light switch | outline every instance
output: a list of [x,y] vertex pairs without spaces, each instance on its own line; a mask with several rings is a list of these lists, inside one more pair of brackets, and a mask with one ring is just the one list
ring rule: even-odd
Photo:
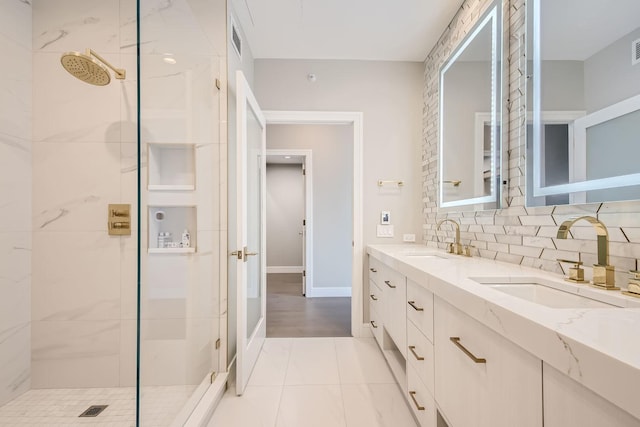
[[377,237],[387,238],[391,238],[394,237],[394,226],[392,225],[382,225],[378,224],[377,227]]
[[416,238],[415,239],[415,234],[403,234],[403,241],[406,242],[415,242]]

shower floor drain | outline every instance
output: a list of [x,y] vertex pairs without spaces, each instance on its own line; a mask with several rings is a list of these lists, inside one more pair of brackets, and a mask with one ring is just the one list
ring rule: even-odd
[[80,413],[79,417],[95,417],[97,416],[105,410],[108,406],[109,405],[95,405],[91,406],[81,414]]

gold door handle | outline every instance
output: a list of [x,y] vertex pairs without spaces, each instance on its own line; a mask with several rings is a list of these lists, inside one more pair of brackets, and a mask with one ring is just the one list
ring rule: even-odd
[[424,308],[419,307],[415,305],[415,301],[408,301],[408,303],[414,310],[419,311],[424,311]]
[[370,298],[374,301],[377,301],[378,299],[374,294],[370,294]]
[[417,401],[416,396],[415,398],[416,392],[414,391],[409,391],[409,394],[412,400],[418,411],[424,411],[425,409],[425,407],[420,405]]
[[377,271],[375,268],[370,268],[370,271],[374,273],[378,272]]
[[480,364],[482,363],[486,363],[486,359],[482,358],[479,358],[474,355],[460,343],[460,337],[450,337],[450,340],[462,351],[471,359],[476,363]]
[[384,281],[385,284],[391,288],[396,288],[396,286],[391,284],[390,281],[386,280],[388,281]]
[[247,247],[245,246],[243,251],[244,253],[244,254],[243,258],[244,262],[248,262],[248,257],[250,256],[254,256],[258,255],[258,252],[249,252]]
[[378,327],[375,322],[376,321],[371,320],[373,321],[370,321],[371,324],[373,328],[378,328]]
[[415,358],[419,361],[425,360],[424,359],[424,357],[418,355],[415,351],[416,346],[410,346],[408,347],[411,352]]

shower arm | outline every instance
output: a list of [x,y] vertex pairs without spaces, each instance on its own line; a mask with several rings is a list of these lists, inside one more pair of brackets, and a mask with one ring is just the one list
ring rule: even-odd
[[86,49],[86,56],[92,56],[96,58],[102,63],[109,68],[115,73],[115,78],[117,79],[124,80],[126,76],[126,70],[113,67],[110,63],[94,51],[90,48]]

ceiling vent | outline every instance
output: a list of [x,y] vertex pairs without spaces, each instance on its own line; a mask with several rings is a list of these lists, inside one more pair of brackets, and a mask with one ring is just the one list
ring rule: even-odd
[[640,39],[638,39],[632,42],[632,65],[635,65],[640,63]]
[[231,40],[233,47],[240,59],[242,59],[242,39],[240,35],[240,32],[234,20],[232,18],[231,20]]

